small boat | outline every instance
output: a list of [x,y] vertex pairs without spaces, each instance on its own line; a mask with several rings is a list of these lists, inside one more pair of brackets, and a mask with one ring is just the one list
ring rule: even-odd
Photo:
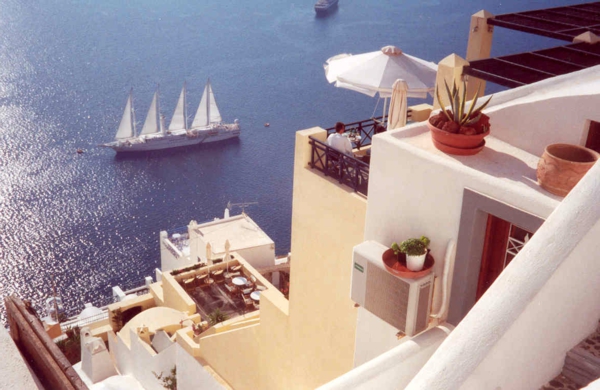
[[328,12],[338,4],[338,0],[318,0],[314,7],[316,13],[319,14],[323,14]]
[[186,85],[184,84],[168,129],[164,126],[164,116],[160,114],[158,88],[154,95],[150,108],[141,131],[137,134],[132,92],[130,91],[123,115],[115,137],[115,141],[101,145],[100,146],[111,148],[117,152],[136,152],[166,149],[224,140],[239,136],[240,132],[239,121],[235,120],[233,124],[222,123],[222,119],[216,103],[209,78],[206,84],[198,109],[190,127],[187,122]]

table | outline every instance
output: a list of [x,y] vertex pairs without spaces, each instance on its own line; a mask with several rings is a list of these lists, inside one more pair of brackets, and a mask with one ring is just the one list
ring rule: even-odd
[[350,141],[355,143],[360,142],[362,138],[361,135],[357,135],[349,134],[348,137]]
[[236,277],[232,279],[232,283],[237,286],[243,286],[247,284],[247,279],[244,277]]
[[360,150],[362,137],[361,136],[360,134],[352,133],[345,133],[345,134],[350,141],[355,144],[358,150]]
[[260,300],[260,291],[253,291],[250,295],[250,296],[253,300],[258,301]]

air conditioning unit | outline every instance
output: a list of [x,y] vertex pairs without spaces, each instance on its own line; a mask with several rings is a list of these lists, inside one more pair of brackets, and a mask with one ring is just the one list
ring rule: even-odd
[[418,279],[401,278],[388,272],[383,264],[382,255],[388,248],[375,241],[367,241],[354,247],[351,294],[351,299],[365,309],[399,330],[409,336],[413,336],[427,329],[429,318],[434,277],[433,273]]

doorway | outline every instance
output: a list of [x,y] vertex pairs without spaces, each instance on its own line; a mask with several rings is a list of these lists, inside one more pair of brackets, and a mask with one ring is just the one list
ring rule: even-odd
[[531,237],[532,233],[498,217],[488,214],[485,233],[484,244],[478,281],[476,296],[476,302],[483,295],[504,269],[525,245]]
[[588,148],[600,153],[600,122],[590,121],[588,133],[585,146]]

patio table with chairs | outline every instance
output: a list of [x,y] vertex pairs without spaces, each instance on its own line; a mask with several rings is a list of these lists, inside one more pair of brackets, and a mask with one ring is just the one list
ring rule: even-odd
[[232,283],[237,286],[245,286],[248,282],[248,281],[245,277],[239,276],[238,277],[234,277],[232,280]]

